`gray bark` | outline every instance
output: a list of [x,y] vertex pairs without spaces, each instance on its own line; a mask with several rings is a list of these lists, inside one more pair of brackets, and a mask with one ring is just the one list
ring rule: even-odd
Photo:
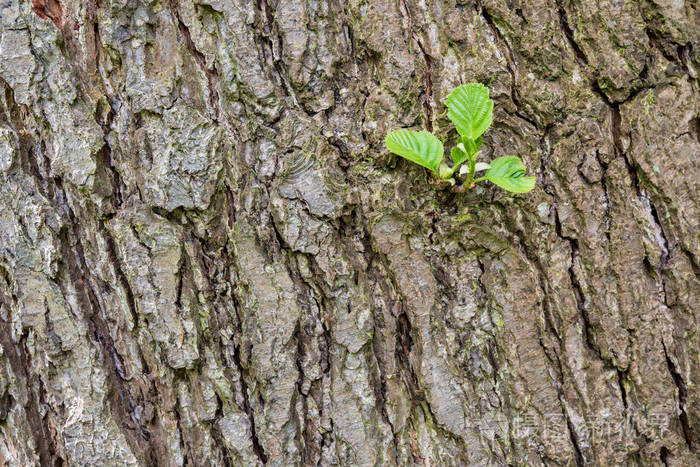
[[[699,19],[696,1],[452,0],[216,0],[212,1],[0,0],[0,458],[4,465],[693,465],[700,463],[700,214]],[[534,192],[513,196],[489,184],[461,193],[435,185],[426,170],[386,153],[383,138],[393,128],[428,128],[451,144],[457,137],[445,114],[444,100],[453,86],[474,80],[487,84],[497,105],[493,124],[484,141],[483,158],[518,154],[538,180]]]

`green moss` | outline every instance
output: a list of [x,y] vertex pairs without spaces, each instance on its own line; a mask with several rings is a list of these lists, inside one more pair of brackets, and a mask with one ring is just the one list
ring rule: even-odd
[[644,109],[645,115],[650,115],[652,109],[655,105],[655,96],[653,91],[649,91],[644,97],[642,101],[642,105]]
[[505,323],[501,314],[499,313],[495,318],[495,319],[494,323],[499,330],[503,330],[504,328]]

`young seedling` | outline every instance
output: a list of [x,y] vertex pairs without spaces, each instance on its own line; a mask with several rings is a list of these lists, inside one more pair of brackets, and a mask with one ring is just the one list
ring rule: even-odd
[[[442,142],[431,133],[426,131],[415,131],[403,129],[390,132],[385,139],[387,150],[431,170],[438,179],[448,181],[455,185],[455,172],[460,180],[464,177],[463,189],[469,189],[477,182],[488,180],[506,190],[515,193],[526,193],[535,187],[535,178],[525,176],[525,166],[518,156],[505,156],[494,159],[490,164],[477,161],[482,142],[482,137],[492,123],[494,102],[489,97],[489,89],[480,83],[472,83],[454,88],[445,102],[448,109],[448,117],[454,124],[459,135],[457,145],[451,149],[452,168],[443,161],[444,150]],[[475,178],[475,173],[485,171],[482,176]],[[468,164],[457,170],[466,161]]]

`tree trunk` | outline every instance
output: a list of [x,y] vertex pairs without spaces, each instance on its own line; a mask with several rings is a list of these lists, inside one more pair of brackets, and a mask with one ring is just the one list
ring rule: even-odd
[[[470,0],[257,0],[171,1],[0,0],[0,458],[4,465],[698,465],[700,461],[700,129],[698,4],[694,1]],[[385,133],[396,128],[428,128],[451,146],[457,138],[443,104],[453,86],[475,80],[488,85],[497,108],[482,150],[482,160],[515,153],[538,178],[535,191],[513,196],[489,184],[461,192],[435,185],[427,171],[384,150]]]

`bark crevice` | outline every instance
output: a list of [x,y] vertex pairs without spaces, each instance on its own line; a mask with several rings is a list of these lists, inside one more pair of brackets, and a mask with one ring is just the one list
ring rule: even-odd
[[[0,319],[0,343],[3,349],[3,354],[8,360],[13,373],[19,378],[23,379],[26,390],[27,400],[24,405],[25,415],[31,430],[31,434],[41,465],[52,465],[65,462],[58,452],[57,440],[49,431],[45,419],[46,415],[39,414],[39,399],[35,391],[36,387],[42,384],[39,377],[31,373],[32,367],[31,360],[25,344],[22,342],[24,335],[19,342],[14,342],[11,336],[10,322]],[[0,288],[0,297],[3,303],[7,303],[3,292]]]
[[177,0],[171,0],[173,13],[177,22],[178,27],[184,39],[188,51],[206,77],[208,85],[209,103],[212,113],[211,119],[218,124],[221,114],[221,110],[218,89],[217,89],[220,78],[214,62],[211,67],[207,67],[206,59],[203,53],[198,50],[192,38],[191,32],[181,18]]
[[662,344],[666,362],[669,372],[677,389],[678,403],[678,418],[683,438],[689,450],[693,451],[693,434],[689,423],[687,411],[687,404],[688,390],[682,376],[670,355],[662,338]]
[[[104,367],[112,388],[110,400],[115,414],[118,418],[117,422],[134,452],[143,452],[148,459],[156,459],[155,446],[148,431],[133,414],[136,404],[129,388],[123,358],[117,350],[107,324],[101,316],[102,311],[94,287],[94,279],[89,276],[88,268],[85,258],[78,224],[70,206],[64,204],[64,208],[68,215],[70,224],[64,231],[62,256],[81,303],[81,309],[86,315],[90,330],[105,357],[111,360],[111,364],[104,362]],[[59,204],[65,203],[65,195],[60,179],[54,178],[57,190],[60,195],[58,199]],[[138,427],[138,434],[133,432]]]
[[240,408],[246,413],[250,424],[251,439],[253,450],[258,459],[263,465],[267,465],[267,456],[259,440],[256,427],[254,414],[250,403],[248,385],[246,381],[247,370],[243,367],[240,356],[239,344],[234,344],[234,350],[233,359],[239,374],[239,382],[241,389],[241,393],[243,401],[243,407]]
[[419,49],[421,54],[425,69],[423,78],[424,88],[424,93],[423,108],[426,130],[432,132],[433,130],[433,90],[432,77],[433,59],[425,48],[423,42],[417,33],[413,29],[414,22],[409,8],[405,0],[400,0],[402,15],[406,18],[408,29],[411,39],[415,42]]

